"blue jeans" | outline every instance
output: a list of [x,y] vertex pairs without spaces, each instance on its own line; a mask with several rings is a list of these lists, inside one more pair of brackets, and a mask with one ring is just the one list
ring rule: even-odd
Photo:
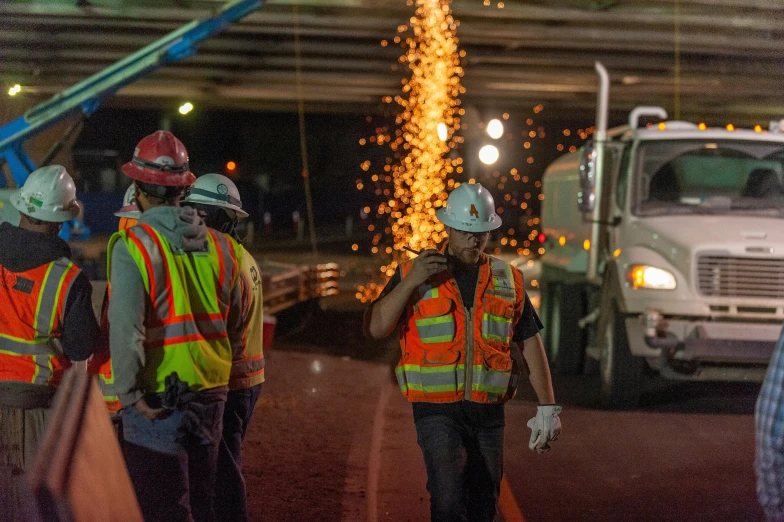
[[225,401],[212,397],[203,400],[197,398],[163,419],[151,421],[140,415],[131,407],[124,408],[122,416],[123,452],[128,469],[145,522],[159,521],[210,522],[216,520],[213,505],[215,474]]
[[430,497],[431,522],[469,521],[474,522],[492,522],[495,518],[503,470],[504,418],[491,423],[482,422],[475,418],[466,410],[455,412],[450,414],[425,416],[416,421],[417,439],[423,454],[428,476],[427,487]]
[[261,392],[262,383],[247,389],[229,391],[223,418],[223,434],[219,448],[215,494],[215,507],[218,521],[239,521],[243,522],[248,520],[246,484],[241,471],[241,446],[243,441],[257,401]]

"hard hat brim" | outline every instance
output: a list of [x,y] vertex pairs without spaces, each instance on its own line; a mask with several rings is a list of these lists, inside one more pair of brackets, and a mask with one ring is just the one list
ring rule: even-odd
[[22,214],[32,218],[47,222],[62,223],[77,218],[81,210],[81,206],[76,201],[71,208],[65,210],[55,211],[41,209],[37,209],[33,212],[29,211],[22,197],[22,189],[20,188],[12,194],[10,199],[12,206]]
[[183,199],[183,203],[189,203],[200,204],[210,206],[214,206],[235,211],[239,219],[243,219],[248,218],[249,214],[241,208],[235,205],[228,203],[217,202],[213,200],[209,200],[203,199],[197,196],[189,196]]
[[141,212],[138,208],[136,204],[132,204],[123,207],[113,214],[117,217],[122,217],[134,219],[139,219],[141,216]]
[[465,222],[454,219],[448,215],[445,208],[441,208],[436,211],[436,216],[439,221],[445,225],[456,230],[468,232],[489,232],[502,226],[502,219],[495,213],[492,214],[489,221],[473,221]]
[[196,181],[196,176],[190,171],[178,172],[170,172],[147,168],[129,161],[121,169],[125,175],[134,180],[154,185],[176,187],[187,187],[192,185]]

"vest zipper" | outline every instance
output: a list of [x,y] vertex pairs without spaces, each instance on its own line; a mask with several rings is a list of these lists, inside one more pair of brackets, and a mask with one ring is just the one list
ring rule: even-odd
[[464,400],[470,401],[472,397],[473,362],[474,343],[473,340],[473,308],[469,309],[464,307],[466,327],[466,350],[465,373],[465,379]]
[[475,288],[471,310],[464,307],[466,318],[466,358],[465,385],[464,400],[472,401],[473,368],[474,350],[474,316],[477,300],[477,292],[482,282],[482,266],[480,265],[479,271]]

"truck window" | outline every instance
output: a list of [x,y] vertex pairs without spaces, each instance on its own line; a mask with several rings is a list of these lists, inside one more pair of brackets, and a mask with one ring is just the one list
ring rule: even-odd
[[626,203],[627,194],[629,182],[629,162],[631,155],[631,147],[625,147],[623,152],[619,170],[617,175],[615,201],[615,204],[618,209],[623,209]]
[[639,215],[660,215],[684,213],[719,214],[730,213],[759,213],[784,217],[784,144],[764,142],[719,140],[666,140],[639,143],[635,171],[635,196],[634,212]]

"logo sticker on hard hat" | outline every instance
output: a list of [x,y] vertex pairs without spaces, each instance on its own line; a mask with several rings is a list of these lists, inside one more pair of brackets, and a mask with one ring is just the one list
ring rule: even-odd
[[479,214],[477,209],[474,204],[471,204],[471,206],[469,214],[477,219],[479,219]]
[[160,156],[155,159],[154,163],[158,164],[159,165],[175,165],[175,163],[174,159],[168,156]]
[[221,195],[227,195],[229,191],[228,187],[224,184],[219,184],[217,187],[217,192]]

